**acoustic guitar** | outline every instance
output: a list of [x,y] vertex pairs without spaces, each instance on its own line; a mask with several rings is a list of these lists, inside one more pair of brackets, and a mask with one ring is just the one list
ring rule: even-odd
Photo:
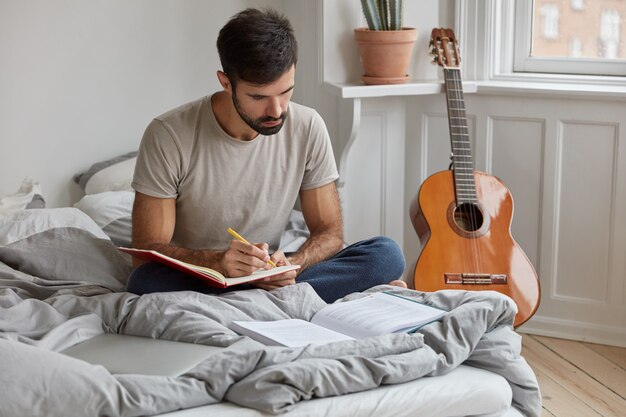
[[513,238],[510,231],[513,212],[513,201],[511,193],[501,180],[489,174],[474,170],[460,72],[458,43],[452,30],[437,28],[432,31],[431,45],[435,63],[443,67],[451,144],[451,169],[433,174],[425,180],[410,207],[411,220],[420,240],[424,245],[416,265],[414,275],[414,289],[428,292],[445,289],[476,290],[493,290],[506,294],[516,302],[518,309],[514,324],[515,328],[527,321],[537,310],[540,299],[540,287],[536,272],[527,257]]

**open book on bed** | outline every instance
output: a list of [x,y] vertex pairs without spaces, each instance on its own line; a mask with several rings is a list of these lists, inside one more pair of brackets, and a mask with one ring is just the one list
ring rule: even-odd
[[264,344],[294,347],[345,340],[358,339],[397,332],[410,332],[439,319],[446,311],[423,304],[411,299],[385,292],[379,292],[359,299],[331,304],[318,311],[309,322],[298,319],[290,319],[271,321],[232,321],[230,328],[239,334],[246,335]]
[[191,264],[165,255],[153,250],[148,250],[123,247],[118,247],[119,250],[145,261],[160,263],[206,281],[209,285],[224,288],[244,283],[256,281],[265,278],[280,274],[285,272],[299,269],[300,265],[291,265],[276,267],[268,270],[260,269],[248,276],[229,278],[217,271],[206,267]]

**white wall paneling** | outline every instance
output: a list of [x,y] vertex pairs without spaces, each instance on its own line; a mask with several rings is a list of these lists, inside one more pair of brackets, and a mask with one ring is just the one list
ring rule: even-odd
[[[545,120],[521,117],[504,117],[494,116],[487,118],[487,133],[485,140],[488,151],[486,156],[489,163],[486,170],[501,178],[510,190],[514,198],[514,221],[512,225],[512,233],[522,248],[526,248],[525,253],[537,268],[539,264],[539,246],[541,226],[541,217],[543,165],[543,151],[545,144]],[[524,221],[517,221],[517,216]]]
[[360,122],[359,137],[351,145],[342,159],[342,195],[344,208],[346,242],[352,242],[377,235],[386,235],[401,243],[403,239],[404,168],[405,108],[402,99],[377,99],[364,102]]
[[380,234],[385,234],[388,229],[385,224],[386,204],[385,198],[386,172],[386,132],[387,122],[384,112],[364,112],[360,123],[362,130],[358,141],[353,146],[345,161],[347,162],[344,180],[350,187],[342,187],[342,195],[344,199],[344,212],[348,214],[345,221],[345,240],[350,243]]
[[[555,300],[567,302],[594,303],[606,304],[608,300],[609,264],[611,253],[613,230],[614,187],[616,183],[616,155],[617,145],[616,128],[615,124],[587,123],[580,121],[561,121],[557,125],[556,139],[559,152],[557,179],[559,186],[556,195],[558,225],[555,245],[557,261],[554,266],[554,281],[550,290]],[[585,279],[573,280],[569,277],[578,276]],[[591,170],[584,167],[594,167]]]

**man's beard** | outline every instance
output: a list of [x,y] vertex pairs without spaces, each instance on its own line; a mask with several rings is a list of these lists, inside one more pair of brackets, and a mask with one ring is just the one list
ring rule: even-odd
[[[283,112],[278,118],[274,118],[270,116],[266,116],[255,119],[253,119],[244,112],[241,107],[237,96],[233,92],[232,96],[232,100],[235,108],[237,112],[241,118],[247,125],[258,133],[264,135],[272,135],[278,133],[281,129],[287,116],[287,112]],[[281,121],[281,123],[275,126],[267,127],[263,126],[262,123],[269,122],[274,122],[277,121]]]

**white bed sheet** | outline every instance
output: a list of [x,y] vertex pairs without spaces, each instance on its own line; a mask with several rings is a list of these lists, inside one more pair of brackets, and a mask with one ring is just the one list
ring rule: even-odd
[[[498,416],[517,417],[522,415],[511,407],[512,392],[508,383],[503,377],[490,372],[468,366],[462,365],[444,376],[422,378],[403,384],[382,386],[372,390],[337,397],[321,398],[300,402],[289,412],[280,416],[297,417],[386,417],[436,417],[475,416],[494,417]],[[271,415],[252,409],[244,408],[231,403],[222,403],[178,411],[159,415],[163,417],[196,417],[205,416],[236,417],[266,417]]]

